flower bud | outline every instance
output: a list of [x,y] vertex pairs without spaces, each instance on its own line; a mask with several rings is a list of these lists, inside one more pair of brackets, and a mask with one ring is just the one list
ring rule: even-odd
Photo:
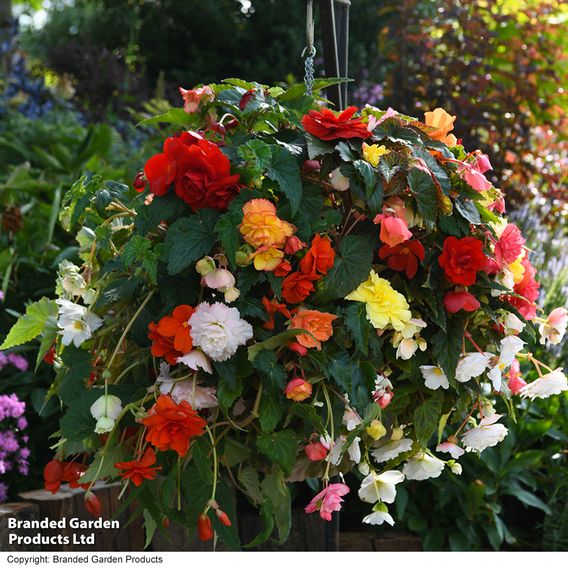
[[451,472],[454,473],[456,475],[461,475],[462,471],[462,466],[458,462],[450,463],[449,461]]
[[391,440],[394,441],[398,441],[403,438],[404,434],[403,430],[399,427],[395,427],[392,432],[391,435]]
[[95,432],[99,434],[109,432],[113,429],[116,420],[122,410],[122,403],[120,399],[113,395],[104,395],[100,397],[91,405],[90,410],[91,414],[97,421]]
[[251,264],[252,260],[250,256],[253,249],[247,246],[242,249],[237,251],[235,255],[236,263],[239,267],[246,267]]
[[289,349],[295,352],[299,355],[303,357],[303,356],[307,355],[308,351],[306,347],[301,345],[297,342],[293,342],[288,345]]
[[366,430],[367,434],[374,440],[376,441],[385,436],[387,430],[380,420],[375,419],[371,423]]
[[231,520],[229,518],[227,514],[222,510],[217,508],[216,513],[216,514],[219,520],[224,526],[228,527],[232,526]]
[[307,174],[313,171],[319,171],[321,167],[319,160],[307,160],[303,162],[302,167],[301,169],[303,174]]
[[201,276],[205,276],[211,272],[211,271],[215,270],[216,266],[214,259],[208,256],[205,256],[196,263],[196,270]]
[[314,442],[305,446],[304,449],[305,453],[309,460],[314,461],[321,461],[326,457],[328,453],[328,449],[320,442]]
[[207,515],[202,513],[198,516],[198,520],[197,524],[199,541],[205,541],[213,540],[214,534],[210,518]]
[[135,177],[133,182],[133,186],[136,191],[140,193],[143,192],[146,186],[146,180],[143,172],[138,172]]
[[232,287],[227,289],[224,293],[224,298],[227,303],[231,303],[235,301],[239,298],[240,294],[240,292],[236,287]]
[[293,400],[297,402],[303,401],[310,397],[312,393],[312,386],[309,382],[302,378],[296,377],[290,381],[287,385],[285,389],[286,398]]
[[284,250],[285,254],[294,254],[300,250],[301,250],[307,246],[304,242],[301,241],[298,237],[293,235],[293,236],[287,238]]
[[84,498],[84,502],[86,510],[94,517],[98,518],[101,516],[102,508],[101,502],[97,496],[91,492],[87,491]]

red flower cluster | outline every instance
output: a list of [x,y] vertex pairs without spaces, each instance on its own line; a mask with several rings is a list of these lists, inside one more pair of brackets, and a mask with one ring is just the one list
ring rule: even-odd
[[229,159],[223,154],[217,145],[192,132],[183,132],[180,136],[167,138],[164,143],[163,152],[154,156],[147,161],[144,170],[145,175],[149,183],[151,192],[158,196],[164,195],[173,182],[176,194],[196,211],[203,208],[210,208],[222,211],[226,210],[230,202],[239,192],[239,174],[231,175]]
[[177,358],[183,356],[191,351],[193,346],[188,321],[195,311],[194,308],[188,305],[181,305],[175,308],[171,316],[165,316],[156,324],[152,322],[148,327],[149,332],[148,337],[152,342],[151,352],[154,357],[164,357],[169,364],[173,365],[177,362]]
[[141,422],[149,429],[145,439],[160,451],[174,450],[182,457],[186,455],[192,438],[203,434],[206,421],[197,414],[188,402],[184,401],[178,404],[168,395],[161,395],[155,405],[149,410],[148,416]]
[[312,110],[302,118],[302,125],[306,131],[319,139],[329,141],[344,138],[358,138],[365,139],[371,136],[371,133],[361,119],[352,117],[358,109],[352,105],[337,115],[333,111],[324,108],[320,111]]
[[161,467],[153,467],[157,460],[154,448],[148,447],[140,460],[133,460],[126,462],[119,462],[115,464],[115,468],[123,470],[119,475],[124,479],[131,479],[133,483],[136,487],[139,487],[145,479],[154,479]]
[[406,241],[393,247],[384,244],[379,250],[379,258],[382,260],[387,259],[388,266],[393,270],[406,273],[407,278],[412,279],[416,274],[419,265],[419,261],[423,261],[425,257],[425,250],[423,246],[418,240]]
[[478,272],[485,269],[488,263],[488,258],[483,251],[483,243],[479,240],[473,237],[465,237],[460,239],[450,236],[445,239],[443,248],[443,252],[438,259],[440,265],[444,270],[445,276],[451,283],[465,286],[469,286],[475,283]]
[[318,280],[327,273],[334,263],[335,257],[335,252],[332,247],[329,238],[316,235],[313,240],[310,248],[299,264],[300,271],[289,274],[283,281],[282,286],[282,296],[285,301],[292,304],[299,303],[306,299],[314,290],[314,282]]
[[79,478],[87,469],[86,465],[75,462],[64,462],[54,459],[46,464],[43,474],[44,478],[44,488],[54,494],[58,492],[62,483],[68,482],[70,488],[76,488],[80,487],[87,490],[89,483],[83,484],[78,483]]

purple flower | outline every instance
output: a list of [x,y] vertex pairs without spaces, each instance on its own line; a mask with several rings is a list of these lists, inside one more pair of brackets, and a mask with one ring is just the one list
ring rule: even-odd
[[28,361],[22,356],[15,353],[10,353],[6,356],[9,363],[10,363],[20,371],[23,372],[27,371],[29,366]]

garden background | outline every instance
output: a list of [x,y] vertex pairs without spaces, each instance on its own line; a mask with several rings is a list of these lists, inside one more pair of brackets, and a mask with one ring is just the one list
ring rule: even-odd
[[[135,127],[142,119],[180,104],[178,88],[234,77],[285,86],[303,78],[301,53],[305,42],[305,0],[154,0],[64,0],[17,2],[0,0],[0,341],[29,302],[53,294],[57,263],[77,256],[78,244],[58,225],[59,206],[66,192],[80,176],[96,174],[131,184],[142,163],[159,149],[165,133],[156,126]],[[524,231],[545,291],[539,301],[544,310],[567,304],[568,282],[567,180],[568,176],[568,33],[568,5],[561,1],[459,0],[353,0],[350,13],[349,102],[358,105],[369,103],[418,117],[438,106],[457,116],[455,133],[467,147],[478,148],[492,156],[492,183],[507,192],[510,216]],[[463,476],[444,476],[401,490],[396,509],[397,528],[419,535],[425,550],[529,549],[534,550],[568,550],[568,395],[561,397],[524,404],[503,443],[476,456],[467,456]],[[49,437],[57,427],[58,406],[54,398],[44,403],[54,373],[50,365],[36,365],[37,348],[23,347],[0,354],[0,395],[15,395],[24,402],[26,427],[17,432],[19,448],[15,467],[0,474],[0,500],[13,500],[20,491],[42,487],[42,468],[51,457]],[[568,348],[542,348],[539,358],[552,366],[564,366]],[[355,502],[342,513],[342,528],[358,526],[361,512]],[[19,411],[0,412],[0,440],[4,445],[7,425]],[[317,56],[316,73],[323,76],[323,61]]]

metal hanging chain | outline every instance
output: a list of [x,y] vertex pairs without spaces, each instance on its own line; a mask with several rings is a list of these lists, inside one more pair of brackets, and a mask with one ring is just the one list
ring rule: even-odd
[[313,7],[313,0],[307,0],[306,38],[306,45],[300,57],[305,57],[305,68],[304,81],[307,95],[311,97],[313,93],[314,77],[314,58],[316,54],[316,50],[314,44],[314,30]]

